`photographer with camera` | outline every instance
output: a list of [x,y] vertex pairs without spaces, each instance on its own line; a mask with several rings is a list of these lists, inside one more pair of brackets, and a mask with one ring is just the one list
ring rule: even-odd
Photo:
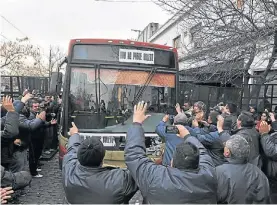
[[164,142],[165,140],[165,148],[164,153],[162,157],[162,165],[166,166],[170,166],[173,153],[177,145],[185,141],[181,138],[177,136],[178,132],[178,129],[174,126],[177,125],[183,125],[183,126],[187,125],[188,121],[188,120],[187,116],[183,113],[181,111],[179,104],[177,104],[176,107],[177,114],[174,118],[173,126],[167,126],[167,124],[169,120],[169,116],[168,114],[164,116],[161,122],[157,125],[156,129],[156,133],[161,137]]
[[57,134],[58,130],[57,125],[57,120],[56,120],[59,109],[59,105],[55,99],[54,98],[54,97],[49,94],[45,94],[45,97],[43,103],[41,103],[41,107],[46,113],[46,121],[48,122],[48,126],[46,126],[45,131],[44,150],[44,154],[49,155],[53,152],[52,151],[56,150],[58,145],[58,138]]
[[182,125],[177,125],[178,135],[184,141],[177,145],[171,161],[171,167],[156,164],[146,156],[145,140],[144,131],[141,124],[150,116],[146,116],[147,105],[140,101],[134,108],[133,124],[129,129],[127,134],[125,150],[125,161],[128,169],[135,180],[139,188],[144,199],[144,203],[157,204],[168,204],[205,203],[212,204],[217,202],[216,194],[217,186],[215,168],[212,160],[201,143],[196,138],[191,136],[188,130]]

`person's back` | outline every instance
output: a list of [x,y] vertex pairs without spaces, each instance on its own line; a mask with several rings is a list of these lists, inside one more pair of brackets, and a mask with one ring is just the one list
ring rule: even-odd
[[238,135],[234,135],[226,143],[224,154],[228,159],[229,163],[224,164],[216,167],[217,178],[218,184],[218,203],[239,204],[250,204],[263,203],[265,204],[270,203],[270,191],[268,179],[265,175],[257,166],[247,162],[247,159],[250,152],[250,147],[248,143],[242,136]]
[[[64,187],[66,194],[67,201],[72,204],[80,203],[85,204],[97,203],[98,204],[113,204],[128,203],[132,196],[132,193],[135,194],[136,190],[135,186],[128,187],[128,184],[135,184],[128,170],[125,170],[111,167],[107,167],[91,168],[85,167],[76,162],[76,165],[71,164],[64,173],[65,177],[64,175]],[[133,189],[128,191],[128,188]]]
[[251,147],[250,152],[250,156],[249,160],[252,161],[256,159],[260,154],[260,135],[256,129],[257,128],[254,127],[250,128],[243,128],[239,130],[238,130],[236,134],[238,134],[245,138],[249,143]]
[[[128,170],[110,167],[101,167],[105,155],[105,151],[102,143],[99,139],[89,138],[82,142],[77,130],[69,139],[68,148],[68,153],[64,156],[62,173],[63,183],[67,201],[71,204],[90,204],[94,203],[101,204],[114,204],[128,203],[137,190],[137,187],[133,179]],[[71,129],[71,134],[73,128],[76,126]]]
[[259,134],[254,126],[254,119],[252,114],[248,112],[244,112],[244,110],[239,116],[237,121],[238,129],[235,133],[245,138],[249,144],[250,147],[249,162],[259,167],[260,168],[262,167],[262,163],[260,155],[260,134]]
[[[193,204],[216,203],[216,194],[215,196],[216,188],[216,180],[213,175],[214,174],[212,171],[210,172],[202,167],[196,171],[180,170],[176,168],[169,167],[165,167],[161,170],[157,169],[158,172],[149,185],[149,187],[143,190],[143,195],[148,203],[153,204],[170,204],[175,203],[182,204],[191,203]],[[161,164],[156,166],[162,166]]]

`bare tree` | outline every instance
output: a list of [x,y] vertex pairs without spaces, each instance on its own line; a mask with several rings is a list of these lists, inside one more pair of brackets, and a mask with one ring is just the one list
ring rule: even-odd
[[62,49],[60,47],[56,46],[52,47],[53,46],[50,46],[50,50],[48,60],[49,60],[48,67],[47,72],[48,70],[48,75],[51,76],[52,72],[57,71],[58,71],[58,67],[64,59],[66,56]]
[[[251,76],[248,71],[251,69],[262,68],[263,72],[256,77],[256,85],[252,90],[250,96],[258,96],[262,84],[274,79],[275,78],[267,79],[268,74],[274,65],[277,55],[277,32],[276,13],[277,5],[276,1],[270,0],[241,0],[239,5],[234,0],[179,0],[175,1],[159,0],[158,4],[168,11],[173,13],[177,13],[180,18],[179,23],[181,31],[189,32],[192,36],[191,44],[183,45],[184,54],[182,59],[185,63],[185,68],[198,68],[198,74],[203,73],[199,68],[204,67],[206,72],[209,66],[212,73],[209,77],[220,74],[220,82],[225,83],[243,74],[248,80]],[[235,63],[241,60],[245,62],[241,69],[234,69]],[[229,69],[222,71],[222,67],[230,62],[233,62],[233,69]],[[224,65],[217,69],[214,65],[216,61]],[[262,53],[268,53],[269,57],[265,55]],[[199,46],[195,47],[196,42]]]
[[40,52],[39,48],[23,41],[18,40],[14,42],[11,41],[2,43],[1,46],[0,62],[1,74],[12,75],[23,75],[38,76],[42,76],[43,74],[43,69],[38,69],[41,67],[36,61],[37,58],[41,55]]
[[14,42],[11,41],[2,43],[1,46],[0,62],[1,74],[4,75],[14,75],[23,76],[21,75],[30,76],[50,76],[53,71],[57,68],[58,64],[62,61],[65,56],[59,47],[51,48],[51,55],[49,56],[44,55],[40,48],[36,46],[30,44],[25,40],[18,40]]

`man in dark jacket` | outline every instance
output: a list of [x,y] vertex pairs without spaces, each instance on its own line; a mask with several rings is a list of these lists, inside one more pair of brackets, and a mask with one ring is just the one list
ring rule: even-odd
[[73,126],[70,130],[71,137],[69,138],[67,154],[64,156],[62,172],[63,184],[67,200],[71,204],[117,204],[128,203],[129,201],[138,189],[129,171],[128,170],[110,167],[102,167],[105,151],[103,144],[99,139],[93,138],[88,138],[82,142],[81,137],[78,133],[78,129],[73,122]]
[[176,146],[176,150],[171,163],[172,167],[166,167],[162,165],[157,165],[146,156],[146,152],[144,131],[141,125],[147,117],[145,113],[148,105],[140,102],[134,109],[134,116],[133,121],[134,123],[127,133],[127,141],[125,149],[125,161],[127,166],[135,180],[142,194],[145,203],[156,204],[164,204],[168,203],[172,204],[199,203],[216,203],[216,190],[217,186],[215,169],[212,160],[201,143],[196,138],[189,135],[189,131],[182,125],[177,125],[181,138],[184,138],[184,142]]
[[[17,172],[25,170],[28,170],[27,151],[29,147],[30,141],[30,136],[31,132],[39,128],[45,119],[45,112],[41,113],[40,114],[36,119],[32,120],[28,120],[26,113],[21,112],[19,116],[19,134],[16,140],[16,144],[13,156],[14,159],[12,164],[11,167],[12,172]],[[14,101],[14,105],[15,109],[21,110],[25,110],[22,108],[24,107],[26,102],[24,98],[22,98],[21,101]]]
[[[45,134],[45,130],[46,128],[51,126],[51,124],[55,123],[55,121],[47,122],[44,121],[38,128],[32,131],[30,136],[29,155],[29,165],[30,171],[32,175],[33,176],[37,178],[43,177],[44,176],[38,173],[38,172],[42,170],[38,168],[39,159],[42,153],[44,140]],[[31,108],[30,113],[29,120],[35,120],[40,113],[39,112],[39,105],[38,101],[34,100],[31,103]]]
[[1,165],[8,169],[10,168],[10,165],[13,159],[13,151],[15,136],[17,136],[19,132],[19,114],[16,112],[12,103],[12,99],[9,97],[4,97],[2,103],[2,105],[8,112],[5,117],[4,116],[2,120],[1,118]]
[[220,166],[216,167],[218,186],[217,192],[218,198],[218,203],[229,204],[266,204],[270,203],[270,189],[268,180],[264,173],[256,166],[247,162],[250,152],[250,147],[246,139],[239,135],[233,135],[226,143],[224,150],[224,154],[226,158],[228,158],[229,163],[224,164]]
[[223,116],[226,120],[226,118],[230,118],[232,121],[232,131],[234,132],[238,129],[237,126],[237,111],[238,113],[237,109],[237,105],[232,103],[228,103],[223,109]]
[[220,117],[218,112],[217,129],[217,131],[213,132],[205,133],[201,133],[201,131],[199,127],[198,126],[198,122],[196,121],[193,122],[194,126],[194,131],[196,134],[197,139],[202,143],[207,150],[208,154],[210,155],[213,160],[215,166],[218,166],[226,162],[226,160],[223,154],[224,147],[224,143],[229,139],[232,125],[232,121],[231,118],[226,118],[224,119],[221,115]]
[[[259,131],[261,135],[261,140],[260,140],[263,150],[265,156],[264,159],[264,171],[268,178],[271,187],[271,191],[274,192],[271,196],[272,198],[272,203],[277,203],[277,192],[276,194],[277,188],[277,123],[275,119],[274,114],[270,113],[272,124],[269,126],[266,122],[262,122],[259,128]],[[269,133],[271,130],[271,126],[274,133],[270,134]]]
[[237,134],[240,135],[246,139],[250,146],[250,149],[249,162],[259,167],[260,169],[262,166],[262,161],[260,155],[260,135],[257,131],[255,127],[255,123],[253,115],[249,112],[243,111],[239,116],[237,122],[237,126],[238,130],[233,134]]

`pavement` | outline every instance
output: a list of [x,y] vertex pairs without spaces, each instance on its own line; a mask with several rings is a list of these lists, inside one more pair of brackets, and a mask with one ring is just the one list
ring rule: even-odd
[[[58,153],[54,158],[48,161],[43,161],[42,172],[39,172],[44,176],[41,178],[33,178],[31,183],[31,187],[26,187],[24,190],[24,195],[18,196],[11,203],[18,204],[63,204],[65,195],[62,184],[62,180],[61,171],[58,165]],[[139,190],[131,200],[130,200],[129,204],[133,204],[138,203],[142,204],[142,197]],[[277,183],[274,183],[274,186],[272,186],[272,191],[274,191],[274,194],[272,194],[272,203],[277,203]]]
[[56,154],[56,155],[52,160],[48,161],[43,161],[41,162],[45,165],[42,166],[42,171],[39,173],[43,175],[43,177],[41,178],[33,178],[31,183],[31,187],[26,187],[23,192],[25,192],[25,194],[21,196],[17,197],[17,199],[12,203],[21,204],[63,204],[65,194],[63,189],[61,175],[61,170],[59,169],[58,162],[58,154]]

